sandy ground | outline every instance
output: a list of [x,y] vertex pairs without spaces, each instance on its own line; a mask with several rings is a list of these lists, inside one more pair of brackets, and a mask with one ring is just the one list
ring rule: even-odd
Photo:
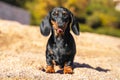
[[77,45],[77,51],[74,62],[74,74],[70,75],[71,74],[62,74],[62,71],[57,69],[57,67],[55,67],[56,69],[56,73],[52,74],[45,73],[46,62],[45,59],[45,49],[46,43],[49,37],[45,37],[40,34],[39,27],[38,27],[23,25],[17,22],[6,21],[0,20],[0,80],[120,80],[120,38],[113,37],[102,35],[95,34],[91,33],[81,33],[80,36],[76,36],[73,34],[75,40]]

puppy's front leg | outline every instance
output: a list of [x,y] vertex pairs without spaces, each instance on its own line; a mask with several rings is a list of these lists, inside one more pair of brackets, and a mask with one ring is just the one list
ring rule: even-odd
[[[69,62],[66,63],[64,67],[64,74],[73,74],[73,69],[72,65],[73,61],[72,64],[70,60]],[[70,66],[69,64],[70,62]]]
[[65,63],[64,68],[64,74],[73,74],[73,62],[74,56],[69,57],[69,60]]
[[55,73],[54,66],[52,62],[52,59],[49,53],[47,51],[46,56],[46,63],[47,61],[46,73]]

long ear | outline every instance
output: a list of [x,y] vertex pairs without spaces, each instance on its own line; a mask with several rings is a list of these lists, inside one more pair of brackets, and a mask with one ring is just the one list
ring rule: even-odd
[[50,12],[43,20],[40,25],[40,30],[42,35],[47,36],[50,34],[51,27],[50,20]]
[[72,31],[77,35],[79,35],[79,25],[77,20],[71,13],[71,24],[72,22],[71,27]]

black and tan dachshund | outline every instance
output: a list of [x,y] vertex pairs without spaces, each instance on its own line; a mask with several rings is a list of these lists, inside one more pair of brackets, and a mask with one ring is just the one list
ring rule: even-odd
[[62,68],[63,68],[64,75],[65,74],[72,74],[73,72],[73,63],[74,57],[76,53],[76,47],[75,42],[70,32],[70,30],[71,28],[73,32],[77,35],[79,35],[79,25],[76,19],[73,15],[68,9],[62,7],[58,7],[56,8],[55,8],[51,11],[49,13],[43,20],[40,25],[40,30],[42,34],[42,35],[47,36],[51,33],[51,35],[48,41],[46,48],[46,59],[47,65],[46,72],[49,73],[53,73],[55,72],[54,67],[54,65],[58,65]]

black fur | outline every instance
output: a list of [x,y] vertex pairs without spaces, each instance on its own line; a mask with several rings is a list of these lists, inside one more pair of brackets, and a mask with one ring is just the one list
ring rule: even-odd
[[[79,35],[79,27],[78,23],[76,19],[73,15],[68,9],[62,7],[58,7],[56,8],[55,8],[51,11],[49,13],[45,18],[40,25],[40,28],[41,32],[44,36],[48,36],[50,33],[51,31],[51,35],[48,41],[46,48],[46,61],[48,66],[52,66],[54,65],[53,61],[54,59],[55,64],[60,66],[62,68],[65,66],[71,66],[72,68],[74,58],[76,51],[76,47],[75,42],[70,32],[70,29],[72,29],[73,32],[77,35]],[[55,36],[55,31],[51,22],[51,20],[55,21],[58,25],[59,29],[60,28],[66,23],[68,23],[66,28],[64,32],[64,34]],[[61,13],[65,11],[66,12],[65,14]],[[57,14],[56,12],[57,10]],[[71,25],[71,28],[70,27]]]

